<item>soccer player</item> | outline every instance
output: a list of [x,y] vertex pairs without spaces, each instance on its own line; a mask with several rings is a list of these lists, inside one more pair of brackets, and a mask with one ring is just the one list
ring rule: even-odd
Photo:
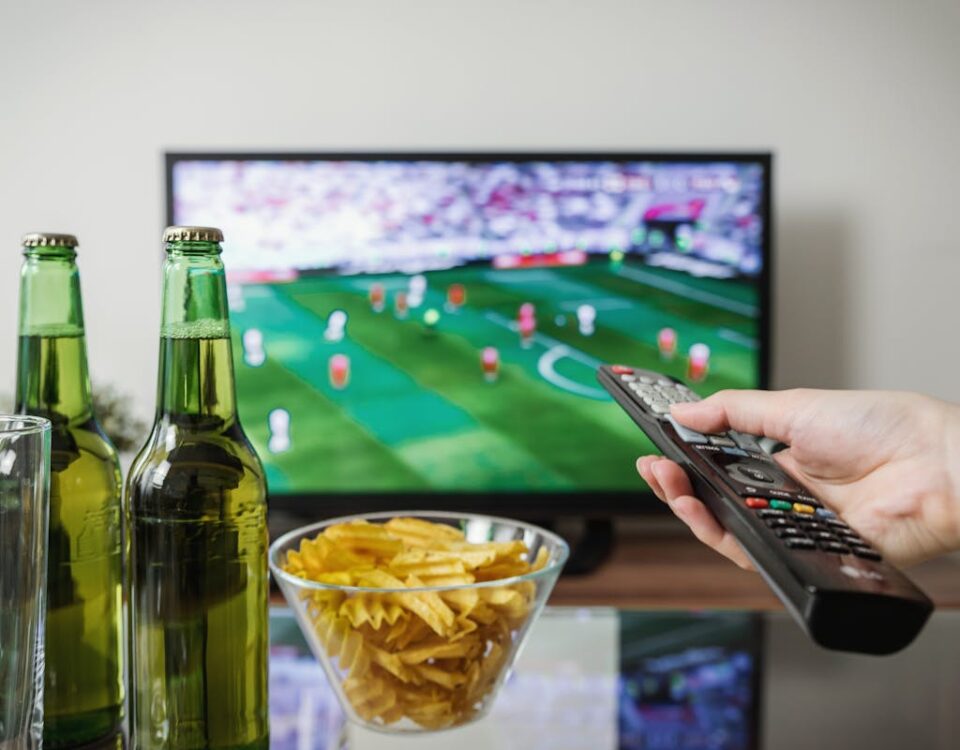
[[284,452],[290,449],[291,445],[290,434],[290,415],[288,411],[282,408],[272,409],[268,416],[268,424],[270,432],[268,443],[268,448],[270,452],[276,454]]
[[481,366],[484,377],[487,382],[494,382],[499,378],[500,360],[499,350],[494,347],[488,346],[483,349],[481,355]]
[[241,341],[242,342],[244,363],[252,367],[259,367],[264,363],[266,358],[263,346],[263,337],[261,331],[255,328],[251,328],[244,331]]
[[585,336],[591,336],[595,331],[596,310],[592,305],[586,304],[578,306],[576,313],[577,313],[579,332]]
[[347,387],[350,377],[350,358],[344,354],[335,354],[329,359],[328,368],[328,374],[330,385],[337,390],[341,390]]

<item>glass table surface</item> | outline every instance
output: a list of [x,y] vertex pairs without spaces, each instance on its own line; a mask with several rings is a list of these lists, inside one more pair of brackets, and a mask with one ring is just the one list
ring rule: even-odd
[[812,644],[786,614],[727,611],[685,611],[547,607],[488,716],[470,726],[441,732],[396,737],[369,731],[346,722],[319,664],[313,659],[289,610],[281,606],[271,609],[271,748],[278,750],[390,750],[448,748],[471,750],[479,748],[574,750],[729,750],[855,747],[897,750],[908,747],[936,750],[960,746],[960,611],[937,612],[916,642],[898,655],[880,658],[828,652]]

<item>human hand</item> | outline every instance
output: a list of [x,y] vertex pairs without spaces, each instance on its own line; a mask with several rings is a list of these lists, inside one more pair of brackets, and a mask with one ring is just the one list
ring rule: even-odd
[[[677,421],[702,433],[716,433],[729,429],[771,437],[790,447],[774,455],[774,459],[894,564],[906,565],[960,548],[960,407],[917,394],[893,392],[798,390],[776,392],[752,391],[722,391],[700,402],[675,404],[670,411]],[[638,471],[654,492],[701,540],[745,569],[753,567],[739,543],[695,496],[685,472],[676,463],[660,456],[647,455],[637,459]]]

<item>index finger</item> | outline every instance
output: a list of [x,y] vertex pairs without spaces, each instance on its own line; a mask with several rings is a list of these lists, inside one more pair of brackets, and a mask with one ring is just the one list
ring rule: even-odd
[[678,422],[699,432],[716,433],[731,429],[747,433],[770,437],[789,444],[794,425],[809,406],[814,396],[812,391],[799,389],[784,391],[738,390],[720,391],[699,402],[680,403],[672,405],[671,414]]

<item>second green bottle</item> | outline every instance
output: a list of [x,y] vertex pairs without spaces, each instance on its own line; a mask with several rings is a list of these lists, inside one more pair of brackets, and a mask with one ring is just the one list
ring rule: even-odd
[[134,463],[128,481],[128,517],[130,568],[131,743],[134,750],[264,750],[268,749],[267,658],[267,614],[268,598],[266,494],[263,470],[240,425],[236,409],[226,290],[219,229],[171,226],[165,233],[167,257],[165,261],[157,412],[152,432]]

